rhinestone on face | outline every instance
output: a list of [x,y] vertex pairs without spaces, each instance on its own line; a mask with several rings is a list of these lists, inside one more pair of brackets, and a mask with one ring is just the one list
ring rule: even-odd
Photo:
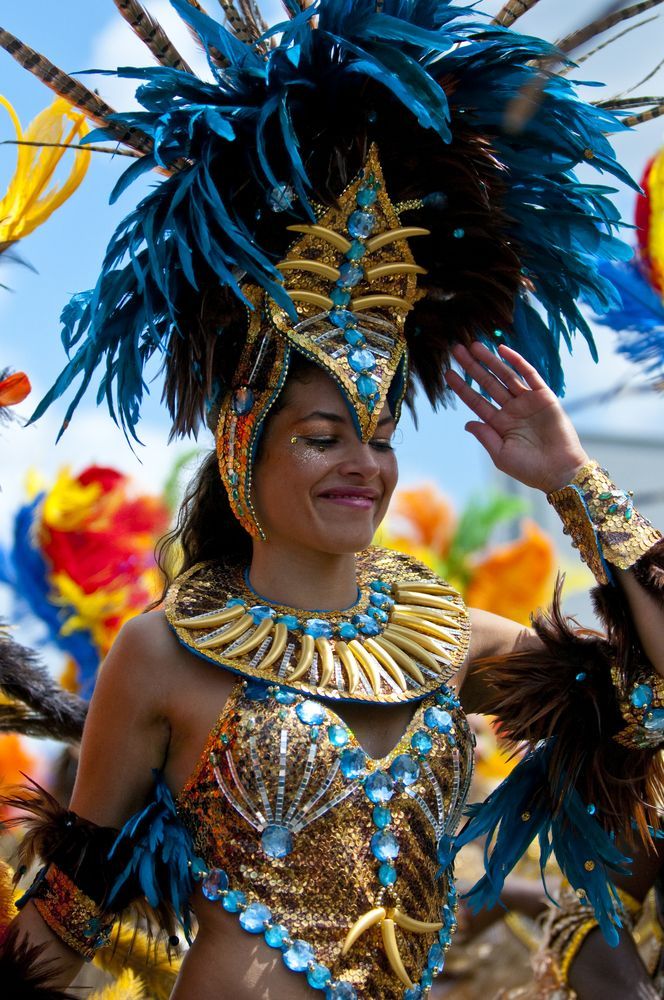
[[209,874],[202,883],[202,891],[205,897],[212,901],[217,901],[222,893],[228,889],[229,881],[226,872],[221,869],[212,869]]
[[343,751],[340,757],[340,769],[344,777],[348,780],[355,780],[363,776],[366,771],[366,755],[362,749],[358,748],[354,749],[347,749]]
[[368,775],[364,782],[364,789],[367,796],[372,803],[379,804],[384,803],[390,800],[394,793],[394,782],[391,776],[383,771],[375,771]]
[[316,638],[327,638],[329,639],[333,637],[333,629],[329,622],[322,619],[313,618],[306,620],[304,631],[307,634]]
[[264,930],[264,938],[267,944],[273,948],[281,949],[289,936],[287,928],[280,924],[276,924]]
[[328,737],[333,746],[340,748],[346,745],[349,739],[348,731],[343,727],[336,724],[328,726]]
[[287,828],[278,824],[271,824],[266,827],[261,836],[261,843],[263,851],[268,857],[275,858],[282,858],[290,854],[293,848],[292,834]]
[[415,783],[419,779],[420,767],[416,760],[412,758],[409,754],[399,754],[392,762],[390,766],[390,772],[394,780],[399,782],[405,786],[409,786]]
[[299,704],[296,709],[296,713],[301,722],[306,725],[313,726],[319,725],[326,719],[326,712],[322,705],[315,701],[308,699]]
[[283,961],[290,970],[296,972],[304,972],[315,958],[313,948],[305,941],[297,938],[283,954]]
[[253,934],[261,934],[265,931],[266,925],[270,922],[272,914],[269,908],[260,902],[252,902],[244,909],[239,918],[239,922],[242,928],[246,931]]
[[383,830],[376,833],[372,836],[370,844],[373,855],[381,862],[392,861],[398,857],[400,849],[399,844],[395,836],[387,830]]

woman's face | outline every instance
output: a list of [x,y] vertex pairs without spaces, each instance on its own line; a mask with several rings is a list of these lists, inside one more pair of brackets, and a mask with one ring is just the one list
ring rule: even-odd
[[253,487],[254,504],[269,541],[289,544],[332,554],[358,552],[368,546],[385,514],[397,480],[397,461],[391,443],[395,422],[387,407],[382,411],[374,438],[365,444],[358,438],[349,409],[335,383],[321,371],[312,368],[303,381],[295,380],[286,385],[281,409],[267,421],[260,454],[254,468]]

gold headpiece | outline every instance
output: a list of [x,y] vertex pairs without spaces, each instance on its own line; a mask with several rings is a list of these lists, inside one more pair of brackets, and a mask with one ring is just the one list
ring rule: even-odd
[[387,193],[376,147],[372,146],[363,170],[341,195],[336,206],[323,210],[314,224],[290,225],[289,230],[302,234],[277,266],[297,313],[297,322],[263,290],[253,286],[243,289],[255,308],[250,320],[247,342],[238,367],[235,387],[223,401],[217,435],[220,470],[235,514],[249,533],[264,536],[251,502],[251,474],[257,439],[265,417],[286,379],[291,348],[313,361],[334,379],[345,396],[363,441],[371,440],[386,401],[397,419],[407,384],[407,348],[404,328],[407,316],[417,299],[417,275],[426,272],[414,262],[407,240],[430,232],[420,227],[403,227]]

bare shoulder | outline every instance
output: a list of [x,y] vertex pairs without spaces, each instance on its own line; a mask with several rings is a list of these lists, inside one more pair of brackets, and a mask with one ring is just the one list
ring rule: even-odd
[[527,647],[539,642],[532,629],[502,616],[476,608],[469,608],[471,623],[471,640],[468,657],[469,664],[482,658],[506,654]]

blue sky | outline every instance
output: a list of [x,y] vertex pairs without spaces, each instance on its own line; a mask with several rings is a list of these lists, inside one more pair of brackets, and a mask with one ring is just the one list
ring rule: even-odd
[[[135,191],[125,196],[116,206],[108,207],[108,195],[126,160],[96,155],[87,177],[77,194],[40,230],[22,243],[21,252],[39,273],[13,267],[3,269],[3,279],[13,287],[13,293],[0,292],[0,365],[27,370],[36,386],[32,399],[35,403],[62,366],[64,355],[59,339],[59,312],[71,294],[93,285],[105,245],[116,223],[134,205]],[[175,456],[191,444],[166,446],[167,422],[159,406],[160,387],[157,383],[143,413],[142,435],[147,445],[137,462],[104,410],[95,410],[93,398],[81,406],[58,448],[53,445],[64,407],[57,406],[37,427],[4,430],[0,442],[0,463],[3,492],[0,496],[0,527],[20,495],[26,470],[32,465],[49,474],[66,461],[78,469],[91,462],[108,463],[135,474],[144,485],[159,489]],[[141,46],[118,15],[111,0],[60,0],[57,4],[36,0],[23,0],[3,13],[3,25],[68,71],[149,61]],[[462,431],[469,416],[461,407],[438,414],[421,405],[419,434],[407,417],[401,425],[399,451],[403,478],[409,482],[434,478],[459,502],[485,485],[491,472],[478,444]],[[632,34],[589,65],[589,75],[610,80],[610,93],[635,84],[661,57],[664,20]],[[629,434],[659,434],[664,417],[664,397],[629,400],[584,410],[578,419],[581,426],[593,430],[611,426]],[[593,366],[581,342],[573,364],[566,364],[570,401],[616,384],[627,369],[612,351],[613,333],[596,328],[602,363]],[[14,104],[24,124],[51,101],[48,91],[0,50],[0,91]],[[604,3],[543,0],[521,23],[523,29],[554,38],[594,13]],[[662,119],[619,141],[619,154],[637,176],[664,139]],[[95,83],[112,104],[122,108],[132,97],[126,85],[100,76]],[[0,145],[0,191],[13,172],[15,149]],[[174,22],[166,0],[155,0],[149,7]],[[623,212],[631,218],[633,197],[623,192],[618,197]],[[10,120],[0,117],[0,138],[11,138]],[[655,92],[664,92],[664,72],[647,85]],[[188,48],[186,33],[179,32],[178,44],[182,51]],[[207,0],[211,12],[219,9],[214,0]],[[494,11],[499,4],[486,3],[484,9]]]

